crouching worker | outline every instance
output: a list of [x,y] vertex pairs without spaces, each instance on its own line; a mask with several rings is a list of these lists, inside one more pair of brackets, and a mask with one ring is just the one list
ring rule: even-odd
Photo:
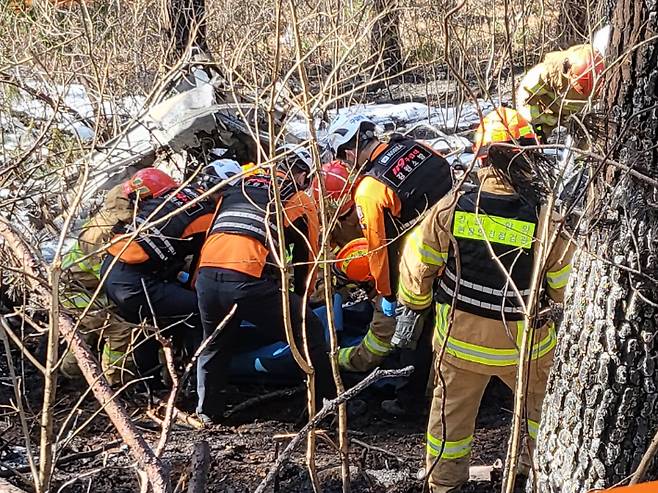
[[[215,206],[214,201],[208,198],[200,199],[203,189],[190,186],[181,188],[168,174],[154,168],[147,168],[139,171],[124,184],[126,194],[132,201],[134,214],[128,221],[117,224],[114,230],[116,242],[108,248],[108,254],[102,264],[101,273],[107,276],[104,286],[107,296],[117,305],[120,316],[134,325],[147,320],[153,321],[165,336],[173,337],[175,346],[186,348],[187,352],[193,352],[200,339],[200,326],[196,293],[178,280],[179,273],[185,269],[187,258],[191,256],[194,265],[212,218]],[[151,336],[137,339],[133,355],[140,376],[150,376],[159,365],[158,354],[159,343]],[[144,229],[138,232],[134,238],[129,236],[145,225]],[[155,379],[154,384],[160,383]]]
[[[530,289],[533,266],[537,261],[538,235],[548,220],[549,239],[557,225],[556,216],[543,205],[546,193],[535,173],[535,162],[542,157],[535,151],[520,152],[524,143],[535,144],[534,134],[526,130],[531,126],[514,110],[499,108],[486,117],[477,134],[476,150],[481,161],[481,168],[478,172],[479,186],[472,191],[454,191],[439,202],[415,230],[415,241],[406,243],[400,265],[400,301],[407,308],[398,318],[395,339],[405,339],[409,320],[430,306],[435,281],[436,318],[434,339],[436,379],[427,433],[426,464],[431,492],[438,493],[454,491],[469,479],[469,462],[476,418],[482,396],[491,377],[496,375],[513,390],[519,361],[518,349],[524,329],[524,313]],[[534,329],[527,397],[527,434],[533,441],[537,433],[545,387],[556,343],[555,324],[549,320]],[[570,270],[571,251],[568,242],[559,235],[542,268],[545,294],[561,303]],[[426,251],[439,252],[435,257],[446,259],[439,264],[427,260]]]
[[[201,255],[196,283],[204,337],[210,337],[235,305],[235,314],[209,344],[199,358],[197,369],[198,416],[208,425],[221,420],[225,406],[225,397],[222,392],[226,385],[230,362],[241,336],[241,321],[247,321],[272,334],[271,340],[286,340],[281,290],[289,287],[281,286],[280,271],[273,265],[279,250],[279,237],[276,223],[275,206],[271,176],[263,174],[254,174],[244,178],[241,184],[226,191],[221,199]],[[284,220],[284,240],[287,246],[292,245],[292,261],[294,265],[294,291],[289,294],[290,303],[289,312],[296,345],[302,351],[303,339],[307,341],[311,362],[315,370],[316,395],[319,403],[325,397],[331,397],[335,392],[331,376],[323,325],[310,308],[304,306],[302,297],[310,280],[313,260],[317,257],[319,233],[317,208],[305,191],[309,185],[312,163],[310,155],[304,148],[287,146],[277,151],[282,157],[278,165],[278,175]]]
[[412,227],[426,211],[452,188],[450,164],[430,148],[413,139],[395,134],[387,144],[375,136],[376,125],[371,120],[360,115],[338,116],[330,127],[328,138],[330,148],[336,157],[347,163],[362,176],[355,186],[354,199],[363,234],[368,243],[370,269],[375,281],[375,311],[368,333],[358,346],[340,348],[339,363],[342,370],[357,372],[366,372],[380,364],[392,351],[391,340],[395,327],[396,294],[398,283],[398,265],[401,245]]
[[[104,248],[113,235],[113,229],[116,224],[130,221],[132,214],[131,204],[124,192],[123,184],[119,184],[108,192],[101,208],[83,227],[74,246],[64,255],[62,264],[64,276],[68,283],[61,300],[63,307],[79,317],[86,308],[87,312],[80,322],[81,334],[88,343],[102,348],[101,365],[106,377],[111,385],[119,385],[126,382],[133,373],[131,361],[125,358],[131,338],[131,329],[111,315],[110,303],[102,293],[93,300],[93,305],[89,308],[93,293],[99,285],[101,264]],[[68,378],[74,378],[81,375],[73,352],[67,352],[63,359],[61,369],[63,375]]]

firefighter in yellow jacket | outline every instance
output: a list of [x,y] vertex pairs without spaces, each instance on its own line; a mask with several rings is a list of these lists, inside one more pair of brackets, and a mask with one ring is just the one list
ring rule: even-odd
[[[482,166],[478,173],[479,185],[469,191],[453,191],[438,203],[412,234],[404,249],[400,267],[399,301],[406,307],[399,316],[393,342],[404,348],[413,337],[412,326],[419,313],[436,301],[435,346],[437,380],[434,391],[427,434],[426,460],[431,492],[438,493],[453,491],[468,480],[470,455],[476,418],[481,398],[491,376],[499,376],[510,388],[514,388],[524,321],[523,307],[529,292],[533,264],[536,260],[537,234],[548,220],[549,239],[556,226],[555,217],[541,204],[544,194],[533,179],[532,160],[541,158],[533,151],[519,152],[519,147],[494,145],[503,141],[521,146],[535,143],[535,137],[528,122],[513,110],[500,107],[485,118],[476,135],[476,147]],[[527,431],[532,440],[536,437],[546,382],[556,343],[555,325],[548,320],[534,332],[527,400]],[[569,243],[560,236],[548,255],[544,273],[546,294],[554,300],[561,302],[571,267]]]
[[517,93],[517,108],[521,115],[533,125],[543,144],[555,128],[569,116],[581,110],[596,90],[597,80],[604,68],[603,57],[589,44],[580,44],[563,51],[549,52],[542,62],[530,69],[521,81]]
[[[119,184],[108,192],[101,209],[84,226],[74,246],[63,257],[64,278],[69,282],[61,300],[63,307],[78,315],[90,304],[92,294],[99,284],[101,263],[104,252],[103,248],[114,235],[113,229],[117,223],[129,223],[133,214],[133,209],[123,189],[123,184]],[[109,382],[114,385],[121,383],[123,371],[131,366],[124,359],[131,337],[131,330],[124,324],[113,318],[108,310],[110,301],[102,294],[96,298],[93,306],[81,322],[81,329],[86,340],[90,342],[99,337],[103,339],[101,363]],[[74,355],[69,352],[64,356],[61,368],[63,374],[71,378],[79,376],[79,370]]]
[[359,114],[336,118],[330,127],[328,140],[334,154],[339,159],[355,167],[358,173],[363,175],[355,186],[354,199],[363,234],[368,243],[370,268],[374,279],[376,292],[374,317],[367,333],[360,345],[339,349],[339,363],[341,368],[350,371],[366,371],[378,365],[391,351],[391,338],[395,329],[396,291],[398,272],[399,250],[405,235],[426,211],[452,188],[452,178],[449,163],[430,148],[408,137],[394,135],[389,142],[381,142],[375,135],[375,124],[369,119]]

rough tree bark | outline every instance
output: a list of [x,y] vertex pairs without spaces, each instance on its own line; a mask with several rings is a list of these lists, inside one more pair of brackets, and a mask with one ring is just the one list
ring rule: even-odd
[[[635,470],[658,427],[658,372],[656,368],[658,325],[657,295],[658,261],[658,212],[655,187],[637,177],[630,177],[609,164],[596,178],[597,191],[586,232],[578,238],[586,244],[577,257],[567,295],[565,319],[560,332],[554,367],[548,385],[536,455],[538,463],[537,484],[540,493],[585,492],[593,488],[604,488],[625,480]],[[607,110],[609,128],[598,141],[608,149],[610,158],[639,170],[654,178],[658,175],[658,122],[656,118],[658,69],[658,29],[654,2],[639,0],[616,0],[612,15],[613,28],[609,61],[627,52],[621,63],[612,69],[602,99]],[[658,477],[658,464],[654,460],[646,479]]]
[[375,77],[378,79],[393,77],[402,70],[402,52],[399,28],[399,14],[397,0],[374,0],[372,5],[376,19],[373,25],[371,35],[371,44],[372,54],[375,66]]

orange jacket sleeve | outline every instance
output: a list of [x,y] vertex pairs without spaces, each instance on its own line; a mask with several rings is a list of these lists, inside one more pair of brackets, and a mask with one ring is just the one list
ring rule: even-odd
[[390,267],[397,268],[397,266],[389,266],[387,247],[394,238],[387,238],[385,226],[385,215],[387,211],[396,216],[400,215],[401,203],[396,194],[388,187],[372,177],[366,176],[357,186],[354,197],[360,222],[364,235],[367,240],[370,253],[369,260],[371,272],[375,280],[377,292],[383,296],[390,296],[394,294],[395,287],[390,286]]
[[[313,292],[316,282],[317,270],[314,264],[318,256],[319,248],[319,215],[315,204],[306,193],[299,191],[285,203],[284,216],[287,233],[291,234],[295,247],[293,251],[293,262],[300,264],[295,267],[296,286],[300,277],[304,279],[305,284],[310,275],[309,294]],[[295,226],[301,230],[296,232]]]

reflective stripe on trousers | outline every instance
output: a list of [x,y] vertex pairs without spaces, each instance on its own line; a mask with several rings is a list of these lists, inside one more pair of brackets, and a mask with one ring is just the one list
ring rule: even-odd
[[388,355],[391,351],[391,344],[381,340],[369,329],[366,335],[363,340],[363,344],[366,349],[371,353],[377,356],[382,357]]
[[[461,341],[451,336],[446,338],[450,305],[437,303],[436,310],[435,336],[440,346],[446,345],[446,352],[456,358],[488,366],[509,366],[518,364],[519,354],[516,348],[504,349],[490,348]],[[556,345],[556,337],[555,326],[550,324],[547,336],[532,347],[532,359],[537,359],[549,353]],[[520,320],[517,324],[517,335],[524,331],[524,322]]]
[[534,440],[536,440],[539,427],[539,422],[529,419],[527,420],[528,432],[529,436]]
[[550,287],[554,289],[560,289],[565,287],[568,282],[569,276],[571,272],[572,268],[572,264],[568,264],[560,270],[546,273],[547,282]]
[[126,353],[122,351],[116,351],[110,349],[106,342],[103,349],[103,356],[104,360],[111,364],[115,364],[121,361],[125,357]]
[[356,346],[347,347],[339,349],[338,358],[339,367],[349,370],[354,371],[353,367],[350,364],[350,358],[352,353]]
[[428,454],[434,457],[439,457],[443,460],[451,460],[462,458],[467,456],[470,454],[473,440],[473,435],[457,441],[444,441],[433,436],[428,431],[427,436],[427,450]]

